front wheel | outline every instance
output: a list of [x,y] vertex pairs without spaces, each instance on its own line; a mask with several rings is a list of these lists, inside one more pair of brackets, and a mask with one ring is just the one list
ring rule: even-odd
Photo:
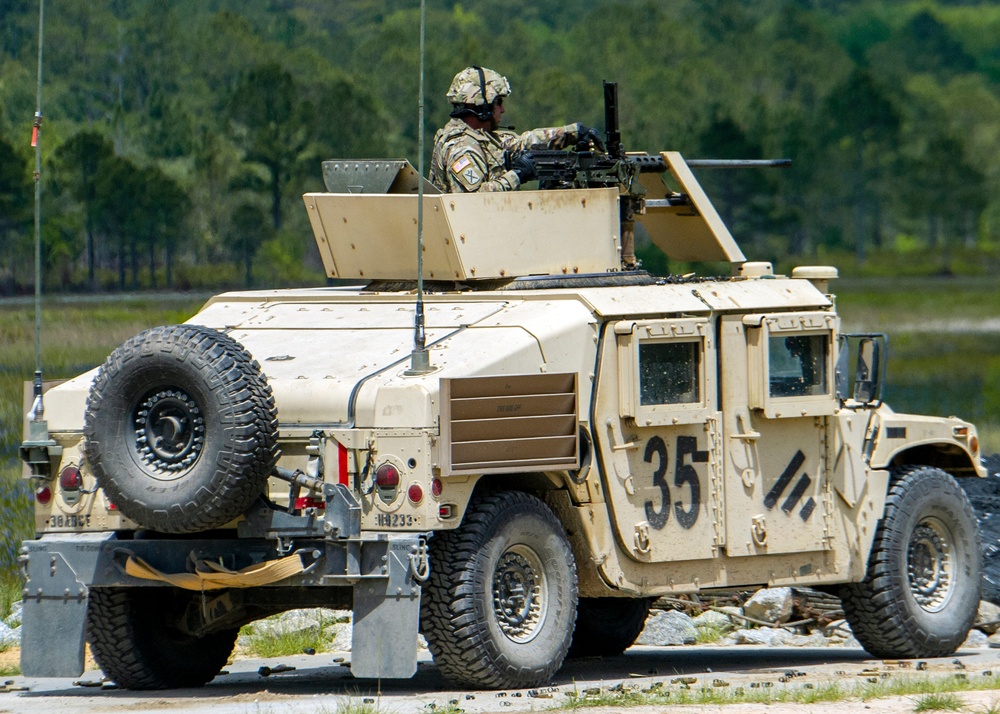
[[884,514],[876,532],[865,580],[842,587],[840,592],[846,618],[859,642],[872,655],[883,658],[941,657],[952,654],[965,640],[976,616],[980,598],[981,565],[979,539],[976,518],[965,494],[953,477],[937,468],[921,466],[908,468],[895,475],[886,500]]
[[569,648],[576,614],[577,584],[575,563],[566,535],[552,511],[538,498],[519,492],[503,492],[484,495],[471,503],[460,528],[436,534],[430,541],[431,574],[422,594],[421,623],[430,651],[443,674],[456,684],[480,688],[522,688],[543,685],[560,668]]

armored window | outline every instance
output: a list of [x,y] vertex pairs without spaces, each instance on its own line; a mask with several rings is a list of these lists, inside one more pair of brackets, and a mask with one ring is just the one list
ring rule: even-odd
[[614,326],[618,341],[620,416],[633,419],[641,426],[689,424],[704,421],[714,410],[716,368],[713,329],[705,318],[683,317],[684,318],[621,321]]
[[769,393],[770,397],[817,396],[829,394],[829,382],[827,376],[827,367],[829,359],[829,334],[797,335],[772,334],[769,338]]
[[818,416],[833,413],[837,404],[833,387],[834,338],[838,325],[836,316],[826,312],[768,314],[744,316],[748,341],[748,396],[750,408],[761,409],[768,418]]
[[700,342],[669,342],[665,343],[645,342],[639,344],[639,389],[641,405],[672,404],[683,404],[701,402],[699,378],[701,358]]

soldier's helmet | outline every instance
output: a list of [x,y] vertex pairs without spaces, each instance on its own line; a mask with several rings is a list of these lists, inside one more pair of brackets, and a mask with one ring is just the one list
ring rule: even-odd
[[453,80],[446,96],[453,105],[460,106],[491,106],[498,97],[502,98],[511,94],[510,84],[505,77],[490,69],[477,66],[470,66],[458,73]]

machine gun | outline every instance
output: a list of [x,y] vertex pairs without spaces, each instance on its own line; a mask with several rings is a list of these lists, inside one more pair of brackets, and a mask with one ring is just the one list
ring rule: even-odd
[[[643,194],[641,187],[633,187],[633,181],[638,173],[665,173],[668,169],[662,157],[639,153],[626,153],[619,128],[617,83],[603,82],[604,94],[606,151],[595,151],[586,143],[580,143],[571,151],[545,149],[540,146],[530,148],[527,153],[537,168],[540,189],[593,188],[598,187],[619,186],[625,195]],[[719,169],[777,167],[790,167],[792,161],[788,159],[758,160],[702,160],[686,160],[690,168],[712,168]]]
[[[621,193],[620,206],[621,215],[622,261],[626,269],[638,268],[633,249],[635,215],[643,213],[646,201],[646,190],[638,180],[640,173],[664,173],[669,169],[662,157],[641,153],[625,152],[619,125],[617,84],[605,81],[603,85],[605,118],[606,147],[604,151],[595,150],[586,142],[579,142],[574,150],[554,150],[532,147],[525,153],[535,165],[540,190],[583,188],[617,187]],[[721,169],[775,167],[790,167],[792,161],[788,159],[754,160],[728,160],[702,159],[685,161],[689,167]],[[665,196],[652,199],[673,205],[684,205],[690,202],[686,195],[667,192]]]

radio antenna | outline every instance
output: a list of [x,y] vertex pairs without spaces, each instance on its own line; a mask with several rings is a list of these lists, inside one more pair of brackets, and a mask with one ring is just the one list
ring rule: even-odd
[[42,158],[41,134],[42,122],[42,79],[43,55],[44,0],[39,0],[39,20],[37,100],[32,132],[32,145],[35,150],[35,166],[34,175],[35,189],[34,222],[35,304],[35,370],[33,384],[33,403],[28,415],[27,437],[19,449],[21,458],[27,465],[33,478],[46,479],[52,477],[52,464],[62,450],[49,434],[44,416],[41,347],[41,283],[42,279],[41,256],[41,180]]
[[41,327],[41,285],[42,277],[41,254],[41,181],[42,159],[42,139],[41,135],[42,119],[43,36],[44,24],[44,0],[39,0],[38,64],[37,71],[36,111],[34,117],[32,133],[32,145],[35,149],[34,192],[34,265],[35,311],[35,369],[33,387],[33,402],[29,417],[31,421],[40,421],[44,414],[42,390]]
[[419,59],[418,137],[418,175],[417,242],[417,288],[415,318],[414,348],[411,354],[410,368],[405,374],[414,375],[426,374],[432,370],[426,345],[425,322],[423,296],[423,241],[424,123],[424,81],[426,4],[425,0],[420,1]]

